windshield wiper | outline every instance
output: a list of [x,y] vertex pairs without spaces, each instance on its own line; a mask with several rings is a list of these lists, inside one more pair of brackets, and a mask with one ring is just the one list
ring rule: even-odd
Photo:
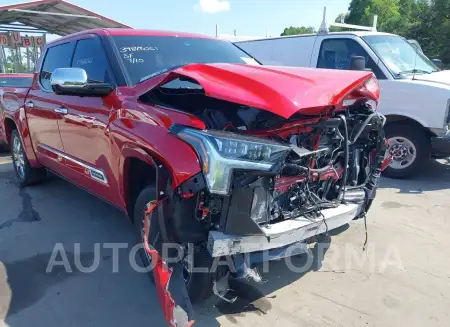
[[160,75],[168,71],[176,69],[186,65],[187,64],[181,64],[183,65],[178,65],[170,68],[166,68],[148,75],[143,77],[139,80],[137,84],[141,83],[158,75]]
[[413,70],[408,70],[399,72],[397,75],[406,74],[430,74],[434,71],[428,71],[420,69],[411,69]]
[[164,69],[156,72],[143,77],[140,79],[139,80],[137,84],[141,83],[151,78],[164,73],[168,71],[168,69]]

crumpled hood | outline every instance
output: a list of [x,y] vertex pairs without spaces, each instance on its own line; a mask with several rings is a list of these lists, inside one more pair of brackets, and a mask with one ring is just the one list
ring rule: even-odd
[[207,96],[266,110],[285,118],[289,118],[297,112],[308,114],[317,114],[323,112],[325,107],[334,106],[340,103],[347,94],[372,76],[372,72],[329,70],[279,66],[261,66],[238,64],[190,64],[174,70],[159,85],[181,76],[188,77],[197,81],[203,88]]
[[432,82],[440,84],[450,85],[450,70],[443,70],[445,71],[440,71],[429,74],[417,74],[414,76],[414,80],[416,80]]

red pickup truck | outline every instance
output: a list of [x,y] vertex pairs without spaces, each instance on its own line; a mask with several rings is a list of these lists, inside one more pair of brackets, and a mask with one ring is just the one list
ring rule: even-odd
[[[32,83],[33,79],[33,74],[17,73],[0,73],[0,97],[1,107],[6,108],[10,106],[14,106],[22,102],[24,102],[19,99],[23,99],[28,91]],[[8,147],[6,143],[6,137],[3,129],[0,123],[0,150],[6,150]],[[6,118],[0,116],[2,121]]]
[[[203,36],[181,33],[124,29],[98,29],[67,36],[46,45],[31,87],[25,97],[17,97],[17,105],[2,108],[2,123],[8,143],[12,145],[13,161],[18,180],[22,186],[42,181],[50,170],[121,209],[133,221],[144,264],[151,265],[153,277],[166,319],[171,326],[189,326],[193,324],[191,301],[200,301],[213,293],[227,301],[234,301],[226,285],[229,279],[262,280],[254,265],[257,261],[283,258],[303,248],[307,240],[365,216],[373,201],[385,159],[386,145],[383,131],[384,117],[376,111],[379,95],[378,83],[371,72],[345,71],[263,66],[245,52],[229,42]],[[233,267],[214,264],[217,260],[231,262]]]

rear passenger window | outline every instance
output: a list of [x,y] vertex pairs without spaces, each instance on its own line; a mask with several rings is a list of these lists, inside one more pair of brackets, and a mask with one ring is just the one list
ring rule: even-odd
[[55,46],[48,49],[45,57],[40,75],[40,82],[43,88],[47,90],[51,90],[51,82],[50,84],[51,75],[55,69],[60,68],[65,68],[70,67],[70,61],[72,56],[74,43],[66,43],[59,45]]
[[107,58],[102,44],[98,37],[80,40],[77,43],[72,63],[72,67],[82,68],[86,71],[88,79],[90,83],[110,83],[111,81],[109,73],[109,67]]
[[317,67],[320,68],[332,69],[347,70],[350,68],[350,59],[354,56],[363,56],[366,60],[366,67],[374,73],[378,79],[387,79],[376,63],[372,59],[362,46],[357,42],[351,39],[328,39],[323,41],[321,47]]

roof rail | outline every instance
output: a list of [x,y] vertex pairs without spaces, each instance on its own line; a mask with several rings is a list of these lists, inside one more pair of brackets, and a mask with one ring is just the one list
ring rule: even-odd
[[220,34],[216,37],[219,39],[233,42],[253,40],[264,39],[268,37],[260,36],[239,36],[227,34]]
[[[217,38],[234,42],[253,40],[264,39],[268,38],[267,33],[265,37],[263,36],[239,36],[235,34],[224,34],[220,33],[218,24],[216,24],[216,36]],[[378,15],[374,15],[373,26],[366,26],[342,23],[333,22],[328,25],[333,26],[339,27],[356,30],[363,30],[368,31],[377,32],[377,27]],[[327,9],[325,5],[323,12],[323,19],[318,31],[318,34],[328,34],[329,30],[326,17]],[[289,35],[288,37],[292,37],[297,35]]]
[[[216,25],[216,37],[220,39],[234,42],[241,41],[251,40],[258,39],[262,39],[265,37],[261,36],[239,36],[235,34],[237,33],[232,34],[228,34],[220,33],[219,25],[217,23]],[[267,39],[267,34],[266,37]]]
[[[350,24],[333,22],[329,24],[332,26],[341,27],[351,29],[370,31],[375,32],[377,31],[377,27],[378,15],[374,15],[373,24],[373,26],[366,26]],[[326,22],[326,7],[324,7],[323,16],[323,20],[321,25],[319,29],[319,33],[325,34],[329,32],[328,26]]]

